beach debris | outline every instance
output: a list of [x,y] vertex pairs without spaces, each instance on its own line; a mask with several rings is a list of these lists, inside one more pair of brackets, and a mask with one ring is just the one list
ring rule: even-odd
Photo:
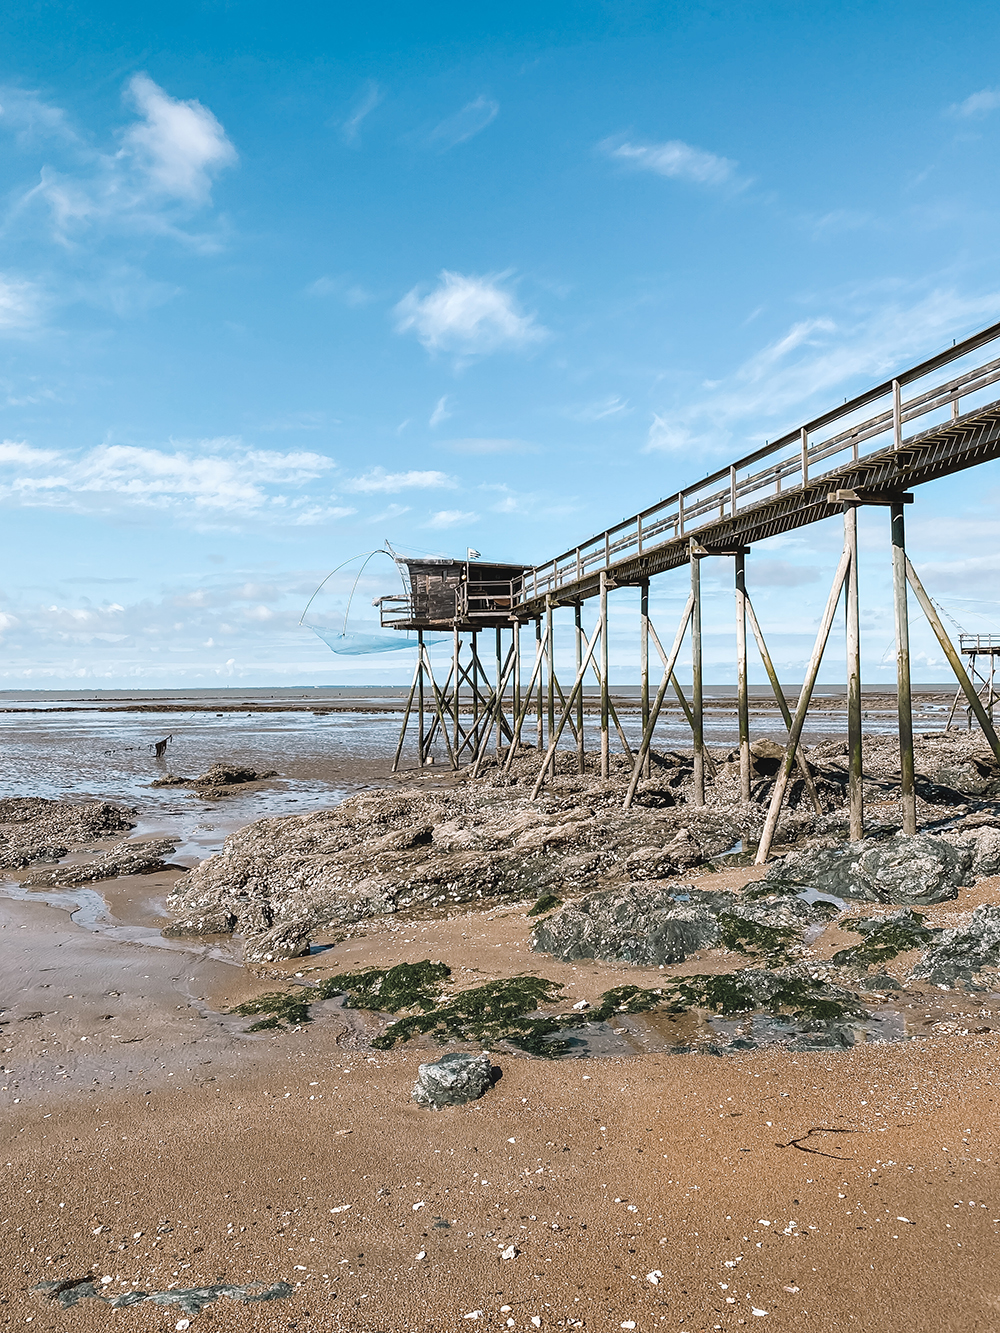
[[170,863],[164,859],[174,853],[178,844],[178,839],[147,839],[133,841],[123,840],[102,853],[95,860],[58,866],[51,870],[34,872],[21,881],[27,887],[43,886],[69,887],[129,875],[148,874],[169,868]]
[[665,886],[629,883],[621,887],[589,894],[538,925],[532,934],[531,947],[566,961],[597,957],[647,966],[668,965],[681,962],[690,954],[706,948],[720,947],[775,961],[787,961],[791,948],[800,941],[801,929],[815,919],[814,911],[798,899],[774,897],[764,901],[723,892],[702,891],[689,885]]
[[85,1297],[102,1301],[113,1309],[125,1308],[141,1303],[147,1303],[159,1306],[177,1305],[186,1315],[197,1315],[209,1304],[224,1296],[245,1304],[288,1298],[295,1290],[289,1283],[281,1281],[270,1285],[258,1282],[247,1285],[224,1284],[180,1290],[150,1291],[133,1290],[116,1296],[104,1295],[96,1284],[92,1274],[79,1278],[38,1284],[31,1290],[54,1301],[63,1308],[69,1308]]
[[161,740],[154,743],[152,748],[154,749],[154,755],[156,759],[162,758],[165,754],[168,743],[173,740],[172,734],[168,734],[168,736]]
[[805,1133],[794,1138],[783,1144],[779,1142],[776,1146],[785,1148],[793,1147],[803,1152],[832,1158],[836,1160],[849,1161],[855,1159],[823,1151],[819,1148],[810,1145],[806,1142],[815,1134],[849,1134],[857,1131],[849,1128],[814,1126]]
[[974,910],[967,925],[941,931],[936,942],[926,952],[913,971],[912,977],[940,987],[953,988],[960,983],[970,990],[996,989],[997,971],[1000,967],[1000,905],[982,904]]
[[455,1052],[448,1053],[436,1061],[420,1064],[411,1097],[418,1105],[440,1109],[446,1106],[463,1104],[480,1098],[492,1086],[496,1076],[489,1053],[484,1051],[478,1055]]
[[920,905],[939,903],[956,897],[960,886],[969,882],[973,856],[969,849],[941,836],[918,834],[910,836],[899,833],[891,838],[842,844],[836,847],[793,851],[772,863],[759,886],[766,892],[797,892],[806,887],[844,898],[866,901]]

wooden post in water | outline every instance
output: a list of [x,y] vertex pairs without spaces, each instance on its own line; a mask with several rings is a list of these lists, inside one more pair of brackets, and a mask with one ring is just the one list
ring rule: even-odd
[[511,745],[512,749],[515,753],[520,746],[521,688],[520,636],[520,621],[514,620],[512,624],[512,638],[514,654],[512,713],[512,720],[514,724]]
[[454,754],[458,756],[461,742],[460,727],[460,685],[461,681],[460,668],[461,634],[456,624],[453,631],[453,669],[454,691],[452,702],[452,716],[454,739]]
[[692,687],[693,749],[694,766],[693,777],[693,805],[705,806],[704,767],[703,671],[700,575],[700,558],[696,553],[696,544],[692,538],[689,548],[692,606],[691,624],[692,662]]
[[844,503],[845,550],[849,553],[850,561],[846,581],[847,704],[849,779],[850,841],[859,841],[864,837],[862,723],[857,525],[857,505],[850,503]]
[[[547,736],[550,746],[555,727],[555,673],[553,619],[553,607],[551,595],[547,593],[546,598],[547,663],[548,674],[547,687]],[[551,777],[555,778],[555,755],[553,751],[551,763]]]
[[475,738],[473,745],[473,754],[477,753],[479,744],[478,732],[479,712],[479,701],[478,668],[479,664],[477,644],[478,631],[472,629],[470,637],[471,641],[472,701],[472,733]]
[[608,623],[608,596],[606,571],[600,570],[600,599],[601,659],[600,671],[601,677],[601,703],[600,708],[601,744],[601,778],[607,780],[610,773],[609,718],[609,686],[608,682],[609,662]]
[[[543,683],[544,661],[540,660],[537,675],[536,719],[537,739],[537,747],[540,754],[544,747],[543,696]],[[542,647],[542,624],[541,617],[536,617],[536,650],[544,654]]]
[[[577,713],[577,752],[578,772],[583,775],[585,771],[584,710],[583,688],[582,684],[577,697],[576,709]],[[577,676],[581,675],[583,664],[583,649],[582,604],[578,600],[574,606],[575,661]]]
[[[495,666],[497,690],[501,690],[502,660],[501,628],[495,627]],[[496,744],[496,754],[500,756],[503,737],[503,700],[502,695],[498,700]]]
[[[640,665],[641,687],[641,716],[643,735],[645,732],[649,717],[649,592],[650,580],[645,578],[640,585]],[[644,776],[649,777],[651,773],[651,757],[647,749],[644,772]]]
[[900,755],[902,820],[904,834],[916,834],[915,781],[907,595],[905,541],[904,506],[902,502],[893,502],[891,509],[891,533],[895,631],[897,666],[897,706]]
[[751,765],[749,723],[746,593],[745,578],[745,554],[740,550],[735,556],[736,643],[737,647],[737,701],[740,765],[741,801],[748,805],[751,797]]

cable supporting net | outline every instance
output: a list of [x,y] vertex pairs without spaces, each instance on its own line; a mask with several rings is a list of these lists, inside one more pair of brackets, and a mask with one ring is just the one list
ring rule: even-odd
[[[362,655],[374,653],[390,652],[419,647],[419,639],[412,637],[405,637],[397,632],[383,634],[363,633],[337,630],[332,628],[310,625],[309,628],[321,638],[334,653],[344,655]],[[424,638],[424,645],[429,647],[446,641],[442,638]]]

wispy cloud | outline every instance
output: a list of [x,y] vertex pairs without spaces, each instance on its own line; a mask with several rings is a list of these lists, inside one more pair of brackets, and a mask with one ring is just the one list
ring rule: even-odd
[[449,529],[461,525],[470,524],[478,521],[479,515],[473,512],[454,510],[441,510],[432,515],[422,526],[431,529]]
[[733,182],[738,164],[734,161],[688,144],[680,140],[672,140],[661,143],[634,143],[621,138],[610,137],[600,141],[597,148],[613,159],[634,168],[649,171],[665,177],[685,180],[703,185],[718,186]]
[[428,135],[428,144],[443,152],[469,140],[488,126],[497,116],[500,108],[498,103],[481,95],[462,107],[460,111],[440,122]]
[[351,308],[363,307],[375,299],[375,295],[359,283],[352,280],[348,275],[336,277],[321,276],[305,288],[306,295],[318,297],[336,297]]
[[938,290],[911,301],[883,299],[876,304],[871,297],[857,294],[836,314],[819,314],[799,321],[740,365],[733,374],[717,382],[706,396],[660,408],[653,414],[646,446],[648,450],[715,453],[731,448],[733,436],[756,443],[796,424],[793,416],[802,418],[836,400],[841,391],[855,390],[865,381],[878,381],[907,361],[932,351],[951,337],[1000,316],[1000,291],[969,298],[949,290]]
[[314,483],[327,478],[337,465],[328,456],[306,451],[279,452],[249,448],[237,440],[204,441],[197,452],[189,447],[168,450],[122,445],[103,445],[78,455],[35,449],[21,442],[5,442],[0,448],[0,504],[28,508],[46,508],[84,513],[125,514],[131,510],[157,510],[170,515],[172,520],[198,527],[239,525],[250,520],[271,523],[309,525],[347,516],[356,511],[336,503],[330,493],[318,497]]
[[501,285],[506,274],[478,276],[443,270],[436,287],[426,293],[419,287],[414,288],[395,306],[396,328],[399,333],[413,332],[428,350],[452,351],[462,354],[484,354],[507,348],[518,348],[542,341],[548,332],[536,322],[533,315],[521,313],[513,294]]
[[[79,136],[62,135],[69,145],[68,161],[61,169],[45,164],[41,169],[39,183],[25,196],[21,207],[38,198],[48,206],[57,238],[69,243],[86,230],[99,226],[167,234],[210,249],[214,238],[189,233],[183,224],[211,203],[212,184],[220,171],[237,163],[237,152],[214,114],[196,100],[175,100],[144,73],[137,73],[125,84],[125,101],[139,116],[121,131],[117,149],[101,152],[88,148]],[[50,125],[64,124],[66,118],[55,108],[46,108]]]
[[429,427],[434,428],[450,418],[453,414],[447,407],[449,395],[444,395],[438,401],[429,419],[428,423]]
[[957,118],[974,119],[983,117],[1000,107],[1000,89],[994,88],[988,88],[973,93],[961,102],[953,104],[947,108],[947,114]]
[[613,395],[567,412],[571,419],[583,423],[591,423],[607,419],[611,417],[629,413],[631,409],[627,400],[622,399],[620,395]]
[[341,489],[351,492],[368,494],[383,493],[395,493],[408,489],[453,489],[456,485],[454,479],[439,471],[411,471],[391,473],[380,467],[376,467],[360,477],[348,480],[342,483]]
[[350,115],[343,123],[341,127],[341,137],[345,143],[350,144],[355,142],[362,124],[369,114],[381,103],[384,97],[384,93],[377,83],[370,81],[361,97],[357,101]]
[[23,335],[35,329],[41,321],[45,302],[44,295],[36,283],[0,275],[0,334],[11,336]]

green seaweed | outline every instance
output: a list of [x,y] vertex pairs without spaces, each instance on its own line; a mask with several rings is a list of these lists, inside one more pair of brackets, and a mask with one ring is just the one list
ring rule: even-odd
[[788,962],[790,957],[789,949],[793,941],[799,937],[793,928],[759,924],[736,914],[724,912],[719,914],[720,944],[726,949],[764,958],[771,964]]
[[832,962],[839,966],[865,969],[873,965],[881,965],[903,953],[925,946],[934,940],[937,932],[924,925],[925,916],[909,910],[879,922],[868,918],[852,918],[841,923],[841,928],[865,935],[862,943],[840,950],[833,955]]
[[264,1014],[269,1016],[251,1025],[246,1031],[251,1032],[283,1028],[286,1024],[290,1026],[303,1024],[311,1021],[309,1010],[310,1001],[301,990],[296,992],[273,992],[262,995],[235,1007],[227,1012],[248,1016]]
[[867,1017],[867,1011],[847,998],[841,998],[818,979],[795,977],[778,977],[766,972],[748,969],[734,974],[698,975],[675,979],[669,983],[676,1009],[705,1008],[724,1016],[733,1016],[759,1010],[775,1015],[788,1013],[798,1021],[809,1023],[826,1023],[853,1017]]
[[554,1003],[563,987],[547,979],[534,976],[522,976],[491,982],[460,992],[430,1012],[408,1016],[390,1025],[372,1044],[385,1050],[421,1032],[442,1043],[452,1040],[484,1042],[506,1041],[531,1054],[552,1056],[565,1053],[568,1043],[550,1040],[567,1024],[565,1020],[549,1016],[534,1016],[540,1004]]
[[664,992],[662,988],[648,990],[632,985],[623,985],[606,991],[588,1013],[586,1018],[590,1021],[605,1021],[614,1015],[623,1013],[632,1014],[647,1012],[664,1003]]
[[346,996],[346,1007],[396,1014],[408,1009],[432,1010],[437,1003],[442,983],[451,975],[451,969],[444,963],[424,960],[416,964],[402,963],[388,969],[371,968],[360,972],[338,974],[320,981],[315,991],[317,999],[328,999],[340,993]]
[[539,897],[527,914],[530,917],[542,915],[562,905],[563,901],[560,897],[552,893],[546,893]]

